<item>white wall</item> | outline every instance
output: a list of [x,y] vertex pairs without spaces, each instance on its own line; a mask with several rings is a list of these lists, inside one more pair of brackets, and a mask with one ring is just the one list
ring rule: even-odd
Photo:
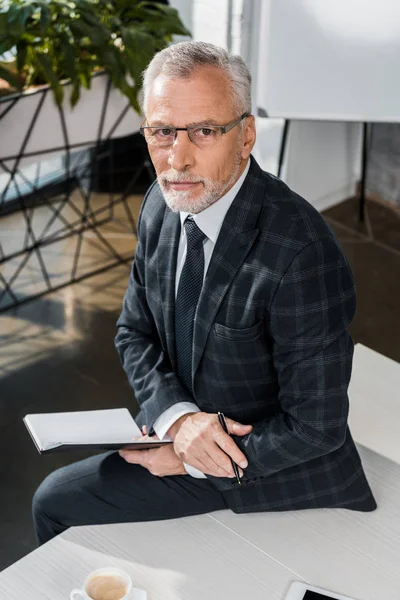
[[193,39],[200,40],[212,43],[227,48],[227,33],[228,11],[228,0],[193,0]]
[[[360,126],[352,123],[304,121],[291,121],[283,169],[281,176],[289,186],[305,198],[320,211],[339,202],[355,193],[355,187],[360,175]],[[242,49],[241,54],[249,66],[255,81],[253,88],[253,97],[256,98],[258,85],[263,76],[261,68],[260,53],[264,56],[268,48],[268,40],[265,36],[265,26],[260,36],[259,25],[261,21],[269,18],[269,0],[244,0],[244,15],[250,23],[250,28],[243,27]],[[268,164],[276,164],[276,169],[272,171],[277,174],[279,147],[272,148],[268,134],[271,130],[277,140],[277,130],[283,132],[283,119],[257,119],[258,139],[255,155],[261,162],[261,166],[268,170]],[[257,105],[253,110],[257,114]],[[255,13],[252,19],[250,13]]]
[[[192,0],[170,0],[170,5],[178,10],[181,19],[184,25],[189,31],[193,32],[193,4]],[[180,41],[186,39],[182,36],[175,36],[175,41]]]
[[230,51],[235,54],[240,54],[241,36],[242,26],[243,4],[245,0],[232,0],[232,16],[231,39],[231,46]]
[[356,184],[360,176],[361,154],[360,144],[361,138],[361,130],[359,124],[334,122],[299,121],[291,123],[283,178],[288,185],[321,211],[334,205],[355,194]]
[[[291,123],[282,177],[290,186],[320,210],[327,208],[354,194],[356,184],[360,175],[360,128],[357,124],[299,121]],[[258,25],[261,13],[265,8],[265,3],[269,0],[172,0],[171,4],[178,8],[185,23],[192,31],[194,39],[212,42],[227,48],[229,41],[233,51],[241,54],[251,69],[255,86],[261,74],[257,72],[259,43],[264,45],[265,40],[258,40]],[[280,140],[284,122],[279,119],[267,119],[257,118],[258,139],[254,153],[262,168],[277,173]],[[229,9],[231,9],[231,36],[228,35]],[[254,113],[258,107],[253,106]]]
[[243,4],[244,0],[170,0],[170,4],[178,10],[181,18],[186,27],[192,32],[193,39],[209,42],[223,47],[229,49],[235,53],[240,53]]

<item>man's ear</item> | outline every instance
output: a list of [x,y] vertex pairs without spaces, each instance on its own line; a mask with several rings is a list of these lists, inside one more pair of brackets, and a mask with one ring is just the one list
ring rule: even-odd
[[248,116],[250,117],[246,117],[245,122],[243,133],[242,151],[241,155],[243,159],[248,159],[254,146],[256,139],[255,117],[252,115]]

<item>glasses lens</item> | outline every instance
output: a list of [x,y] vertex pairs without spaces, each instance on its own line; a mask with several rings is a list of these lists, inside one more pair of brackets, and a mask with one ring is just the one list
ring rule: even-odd
[[189,127],[188,130],[189,136],[193,143],[200,147],[208,147],[213,145],[219,140],[221,136],[221,132],[220,128],[215,127],[207,126],[193,128]]
[[[198,147],[209,147],[215,144],[221,137],[221,131],[219,127],[205,126],[197,126],[195,127],[188,127],[187,129],[190,140]],[[166,147],[171,145],[175,142],[176,133],[175,129],[166,127],[145,127],[143,130],[146,141],[150,145],[158,147]]]
[[175,130],[167,127],[163,128],[159,127],[149,128],[145,127],[144,130],[144,135],[146,140],[149,145],[160,146],[168,146],[174,143],[175,137]]

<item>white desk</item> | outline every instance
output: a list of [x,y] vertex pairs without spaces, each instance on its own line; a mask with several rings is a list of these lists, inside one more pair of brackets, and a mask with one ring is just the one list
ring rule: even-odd
[[70,589],[80,587],[88,572],[104,566],[117,566],[127,571],[131,576],[135,586],[148,590],[148,600],[247,600],[279,600],[284,596],[288,583],[294,576],[289,570],[241,539],[234,533],[208,515],[170,521],[85,527],[71,529],[0,573],[0,600],[67,600]]
[[70,590],[80,585],[90,570],[108,565],[119,566],[130,573],[136,586],[148,590],[149,600],[282,600],[292,580],[302,580],[364,600],[400,600],[400,437],[397,432],[400,421],[400,365],[361,345],[356,345],[353,374],[349,392],[351,405],[350,426],[356,441],[367,446],[359,448],[365,469],[379,507],[374,513],[359,513],[342,510],[316,510],[280,513],[264,513],[236,515],[229,511],[172,521],[73,528],[0,573],[0,600],[65,600]]
[[80,584],[89,570],[108,565],[119,566],[129,572],[137,586],[147,589],[149,600],[282,600],[291,581],[303,579],[318,585],[352,595],[359,600],[400,600],[400,465],[368,450],[361,449],[364,464],[380,508],[373,513],[355,513],[343,510],[318,510],[281,513],[265,513],[238,515],[225,511],[202,516],[164,522],[87,527],[71,529],[0,573],[0,600],[66,600],[70,589]]
[[349,389],[350,408],[349,425],[355,441],[400,464],[400,364],[376,352],[361,344],[357,344],[355,348],[352,377]]
[[367,475],[378,504],[378,509],[370,514],[334,509],[302,511],[276,514],[268,513],[239,516],[229,512],[215,513],[213,518],[238,534],[242,538],[283,564],[290,570],[311,583],[352,596],[360,600],[400,600],[400,466],[367,449],[359,448]]

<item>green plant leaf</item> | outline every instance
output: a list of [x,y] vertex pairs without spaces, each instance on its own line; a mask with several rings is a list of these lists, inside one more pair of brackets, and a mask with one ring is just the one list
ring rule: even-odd
[[17,52],[16,64],[18,72],[21,73],[23,72],[26,63],[27,51],[27,45],[24,40],[19,41],[16,46]]
[[70,98],[70,102],[72,107],[75,107],[78,102],[80,97],[80,93],[81,83],[79,79],[75,79],[73,85],[71,94]]
[[121,35],[124,45],[123,55],[126,55],[126,61],[128,70],[138,88],[141,86],[141,76],[143,71],[146,67],[157,50],[156,42],[152,36],[149,33],[142,30],[136,26],[132,26],[128,28],[126,27],[121,29]]
[[9,33],[8,32],[8,17],[7,13],[4,13],[0,12],[0,42],[1,42],[3,38],[8,37]]
[[159,31],[161,36],[160,28],[171,34],[190,36],[190,32],[184,27],[179,18],[178,12],[175,8],[161,4],[143,1],[133,8],[132,11],[136,18],[141,20],[151,31]]
[[91,77],[88,78],[86,74],[82,72],[80,72],[79,75],[79,79],[81,83],[81,85],[87,89],[90,89],[90,83]]
[[1,39],[0,40],[0,56],[4,54],[6,52],[10,50],[15,46],[14,41],[10,38],[3,38]]
[[64,91],[63,93],[63,87],[62,87],[57,76],[52,68],[52,61],[49,55],[42,53],[36,53],[35,59],[38,63],[39,67],[42,71],[45,78],[48,82],[52,89],[54,93],[55,99],[58,106],[62,105]]
[[26,3],[21,5],[14,3],[12,3],[8,12],[8,33],[18,38],[23,35],[27,19],[31,16],[35,9],[33,5]]
[[42,4],[40,8],[40,26],[41,36],[45,36],[48,30],[51,20],[51,13],[47,5],[43,4]]
[[59,39],[59,45],[58,50],[60,58],[59,64],[64,76],[72,80],[73,82],[77,80],[76,57],[76,48],[71,44],[67,35],[66,34],[62,34]]
[[[17,70],[25,76],[25,86],[47,83],[51,86],[57,105],[61,104],[63,97],[63,88],[60,82],[66,79],[71,81],[72,88],[69,100],[73,106],[78,102],[82,87],[90,88],[92,74],[102,69],[107,72],[114,86],[126,96],[133,108],[139,112],[138,93],[141,86],[141,73],[156,52],[166,46],[174,34],[188,35],[175,9],[157,3],[135,0],[5,0],[0,0],[0,54],[16,48]],[[6,75],[8,79],[13,76],[8,69]]]
[[131,61],[133,60],[142,72],[157,51],[157,44],[153,37],[146,32],[141,31],[136,28],[130,27],[132,28],[123,28],[121,31],[121,35],[125,46],[124,50],[128,55]]

